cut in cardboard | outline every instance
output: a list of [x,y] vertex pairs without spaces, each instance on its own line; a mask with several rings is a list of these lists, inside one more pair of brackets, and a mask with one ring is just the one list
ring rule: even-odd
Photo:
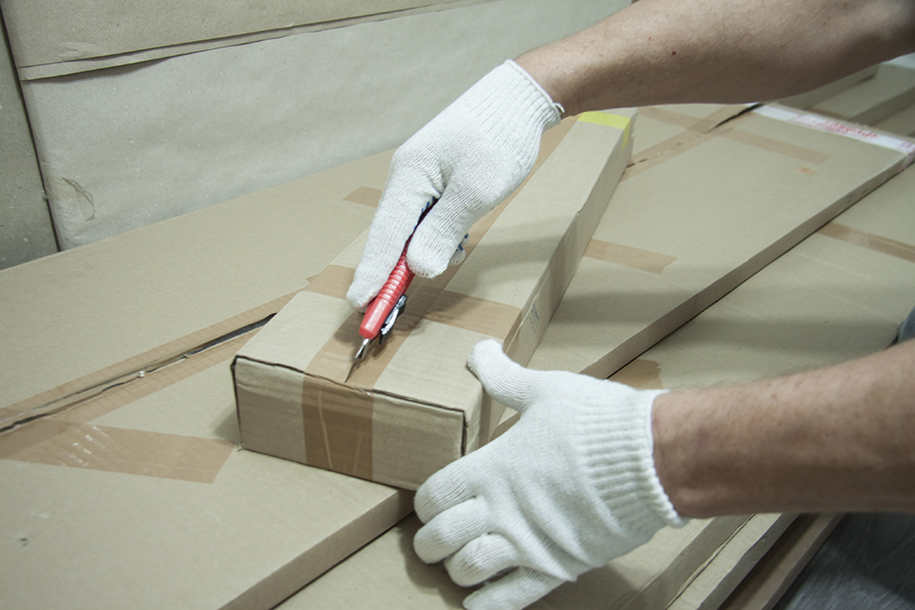
[[567,120],[544,135],[540,155],[529,178],[517,191],[473,228],[465,262],[431,281],[414,281],[406,307],[386,344],[372,346],[366,358],[353,370],[353,358],[361,341],[358,330],[362,317],[343,299],[365,244],[358,240],[319,275],[240,351],[233,365],[242,442],[244,448],[395,486],[414,490],[432,473],[488,441],[502,410],[485,397],[481,386],[464,364],[472,346],[488,336],[503,341],[508,352],[520,362],[529,360],[630,157],[632,110],[616,113],[589,113]]
[[[741,382],[830,365],[879,351],[891,341],[897,327],[915,301],[915,209],[910,203],[915,171],[907,171],[889,181],[829,224],[846,227],[856,238],[835,237],[831,228],[815,233],[617,373],[612,379],[644,388],[680,389]],[[792,516],[760,515],[747,520],[730,517],[691,522],[684,529],[663,529],[646,545],[558,589],[530,608],[600,607],[614,609],[715,608],[791,521]],[[404,610],[458,608],[470,590],[454,585],[441,565],[427,566],[415,559],[410,545],[418,523],[412,516],[279,606],[283,610],[297,610],[307,608],[396,607]],[[583,270],[579,269],[557,312],[558,317],[583,294],[573,290]],[[613,307],[595,305],[587,315],[606,324],[615,317]],[[696,216],[696,224],[682,226],[681,230],[699,232],[703,222]],[[640,134],[650,127],[643,113],[640,117]],[[553,355],[552,368],[561,368],[564,363]],[[640,297],[647,302],[659,294],[653,291]],[[578,337],[564,327],[569,343]]]

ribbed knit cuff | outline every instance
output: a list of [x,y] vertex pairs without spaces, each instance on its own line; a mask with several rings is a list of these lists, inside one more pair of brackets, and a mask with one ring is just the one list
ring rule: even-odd
[[508,60],[487,74],[464,95],[457,102],[465,104],[464,110],[469,118],[476,122],[480,129],[495,141],[513,144],[506,146],[517,154],[520,165],[528,171],[535,161],[539,148],[540,136],[545,130],[560,123],[560,112],[542,87],[513,61]]
[[627,394],[620,397],[610,409],[607,405],[587,408],[582,415],[580,436],[587,469],[597,493],[619,522],[636,531],[652,533],[663,526],[681,527],[688,521],[677,513],[660,483],[654,464],[651,412],[654,399],[666,390],[642,391],[628,390]]

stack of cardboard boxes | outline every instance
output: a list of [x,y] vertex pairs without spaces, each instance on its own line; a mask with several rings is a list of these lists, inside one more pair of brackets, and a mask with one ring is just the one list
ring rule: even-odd
[[[508,203],[485,220],[466,262],[439,282],[417,282],[411,291],[413,319],[349,380],[339,375],[358,342],[342,294],[384,184],[388,152],[1,272],[0,465],[3,546],[2,605],[20,608],[91,607],[282,608],[345,607],[458,607],[465,592],[451,584],[441,566],[424,566],[412,553],[411,489],[438,466],[479,446],[514,417],[487,400],[462,362],[476,339],[496,336],[522,363],[613,377],[639,387],[677,388],[736,382],[830,364],[882,349],[915,300],[915,223],[905,197],[915,175],[904,170],[915,148],[901,137],[876,136],[834,120],[828,127],[780,107],[694,105],[611,111],[569,120],[546,136],[537,170]],[[552,593],[540,607],[717,608],[795,519],[789,515],[757,515],[694,521],[681,530],[663,530],[647,545]]]

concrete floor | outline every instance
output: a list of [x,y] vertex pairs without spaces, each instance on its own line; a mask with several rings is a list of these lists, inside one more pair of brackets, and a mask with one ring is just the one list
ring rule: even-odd
[[837,526],[794,584],[776,606],[774,610],[846,609],[915,610],[915,514],[870,513],[847,515]]

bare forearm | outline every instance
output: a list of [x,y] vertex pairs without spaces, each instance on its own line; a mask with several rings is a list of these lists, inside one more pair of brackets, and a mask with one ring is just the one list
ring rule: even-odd
[[596,25],[566,39],[524,55],[517,60],[570,114],[597,109],[668,103],[709,102],[720,103],[762,101],[808,90],[874,64],[915,50],[915,3],[910,0],[857,0],[843,3],[832,0],[641,0]]
[[792,376],[725,388],[683,391],[663,395],[656,400],[653,415],[656,466],[662,483],[677,510],[684,516],[700,517],[763,512],[820,512],[873,510],[915,510],[915,341],[910,341],[880,353],[845,364]]

